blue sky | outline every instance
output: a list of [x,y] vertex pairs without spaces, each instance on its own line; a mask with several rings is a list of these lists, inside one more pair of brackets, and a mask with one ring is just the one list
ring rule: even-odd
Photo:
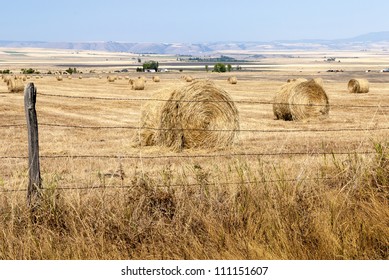
[[352,37],[370,32],[389,31],[389,21],[387,15],[389,8],[389,0],[352,1],[348,0],[295,0],[291,1],[273,0],[241,0],[237,1],[223,0],[144,0],[140,1],[110,0],[63,0],[59,1],[47,0],[10,0],[1,2],[0,31],[0,40],[65,41],[110,41],[133,42],[183,42],[187,43],[225,41],[261,41],[311,39],[335,39]]

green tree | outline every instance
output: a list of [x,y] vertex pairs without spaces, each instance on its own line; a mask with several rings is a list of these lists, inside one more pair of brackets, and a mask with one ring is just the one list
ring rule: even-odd
[[143,71],[153,69],[157,72],[158,71],[159,63],[156,61],[150,60],[152,61],[148,61],[144,63],[143,64]]
[[205,69],[207,73],[209,70],[209,69],[208,65],[205,65]]
[[230,72],[231,72],[232,67],[231,64],[228,64],[227,67],[227,71]]
[[225,64],[221,63],[218,63],[214,65],[214,70],[212,71],[217,72],[226,72],[226,68]]

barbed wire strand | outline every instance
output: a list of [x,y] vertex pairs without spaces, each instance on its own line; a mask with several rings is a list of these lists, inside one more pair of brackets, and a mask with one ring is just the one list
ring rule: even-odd
[[[200,158],[239,157],[257,157],[298,156],[302,156],[306,155],[311,156],[343,155],[367,155],[376,154],[376,151],[337,151],[333,152],[330,151],[326,152],[290,152],[268,153],[242,153],[220,154],[210,154],[188,155],[173,155],[153,156],[141,155],[143,156],[135,155],[119,155],[121,154],[113,155],[40,155],[40,158],[45,159],[92,159],[90,158],[107,159],[155,159],[188,158]],[[0,159],[28,159],[28,156],[0,156]]]
[[[168,102],[172,102],[195,103],[231,103],[229,102],[238,103],[256,104],[271,105],[289,105],[289,103],[281,103],[270,101],[241,100],[227,101],[229,100],[190,100],[170,99],[148,98],[132,98],[110,97],[103,97],[81,96],[75,96],[55,94],[43,93],[37,93],[37,95],[45,96],[50,97],[57,97],[75,99],[103,100],[120,101],[147,101]],[[389,108],[389,105],[367,105],[345,104],[331,104],[330,107],[358,108],[375,108],[379,107],[384,108]],[[298,106],[307,106],[307,104],[292,104]],[[324,106],[322,105],[311,104],[308,105],[311,106]]]
[[[327,178],[319,177],[314,178],[301,178],[295,179],[297,178],[289,179],[291,178],[283,179],[261,180],[246,181],[234,182],[223,182],[193,183],[171,184],[156,184],[155,186],[160,188],[165,187],[179,187],[183,186],[188,187],[200,186],[223,185],[230,185],[253,184],[264,184],[268,183],[291,182],[314,181],[318,181],[333,180],[337,178],[333,177],[325,177]],[[133,185],[98,185],[96,186],[81,186],[83,187],[78,186],[46,188],[41,188],[42,191],[47,189],[54,190],[76,190],[111,189],[124,189],[137,188]],[[0,193],[13,192],[26,192],[28,189],[13,189],[7,188],[5,189],[0,189]]]

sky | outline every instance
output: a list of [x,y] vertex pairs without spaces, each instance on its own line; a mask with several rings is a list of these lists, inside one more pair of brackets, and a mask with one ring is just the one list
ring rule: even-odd
[[389,31],[389,21],[387,15],[389,8],[389,0],[295,0],[291,1],[273,0],[192,0],[137,0],[33,0],[3,0],[0,4],[1,9],[0,24],[0,40],[21,41],[76,42],[102,41],[187,43],[198,43],[224,41],[264,41],[314,39],[338,39],[349,38],[371,32]]

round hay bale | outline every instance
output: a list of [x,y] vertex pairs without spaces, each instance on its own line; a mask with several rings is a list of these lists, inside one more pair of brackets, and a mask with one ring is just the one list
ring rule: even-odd
[[232,76],[228,78],[228,82],[231,84],[237,84],[237,80],[236,76]]
[[288,100],[290,112],[293,120],[299,120],[317,118],[327,117],[330,109],[328,97],[326,93],[322,87],[313,80],[310,81],[299,83],[291,89],[290,94]]
[[292,120],[293,119],[290,111],[289,104],[289,96],[292,89],[297,85],[308,80],[304,79],[288,79],[287,83],[283,85],[279,91],[278,91],[273,100],[273,112],[276,119],[282,119],[288,121]]
[[62,81],[63,79],[64,78],[60,75],[56,77],[57,81]]
[[152,80],[155,82],[160,82],[160,77],[158,76],[153,76]]
[[149,101],[142,110],[141,119],[141,124],[142,128],[139,135],[139,140],[141,145],[156,145],[169,147],[175,150],[181,150],[184,148],[224,148],[230,146],[236,142],[239,129],[239,120],[238,111],[228,93],[222,89],[217,87],[213,82],[207,80],[203,81],[197,81],[189,85],[173,90],[162,92],[152,98],[162,101]]
[[144,90],[145,86],[145,82],[144,79],[140,78],[133,80],[130,81],[131,86],[132,84],[132,89],[135,90]]
[[351,79],[348,83],[348,89],[349,93],[368,93],[369,91],[369,84],[368,80],[364,79]]
[[193,80],[194,80],[192,76],[185,76],[185,78],[184,78],[186,82],[193,82]]
[[9,80],[8,89],[11,92],[23,92],[24,90],[24,85],[22,80],[21,79],[17,79],[13,78]]
[[82,79],[83,79],[83,77],[81,75],[77,78]]
[[70,81],[72,79],[72,75],[68,75],[67,77]]
[[108,82],[113,82],[117,79],[113,76],[108,76],[107,78]]

